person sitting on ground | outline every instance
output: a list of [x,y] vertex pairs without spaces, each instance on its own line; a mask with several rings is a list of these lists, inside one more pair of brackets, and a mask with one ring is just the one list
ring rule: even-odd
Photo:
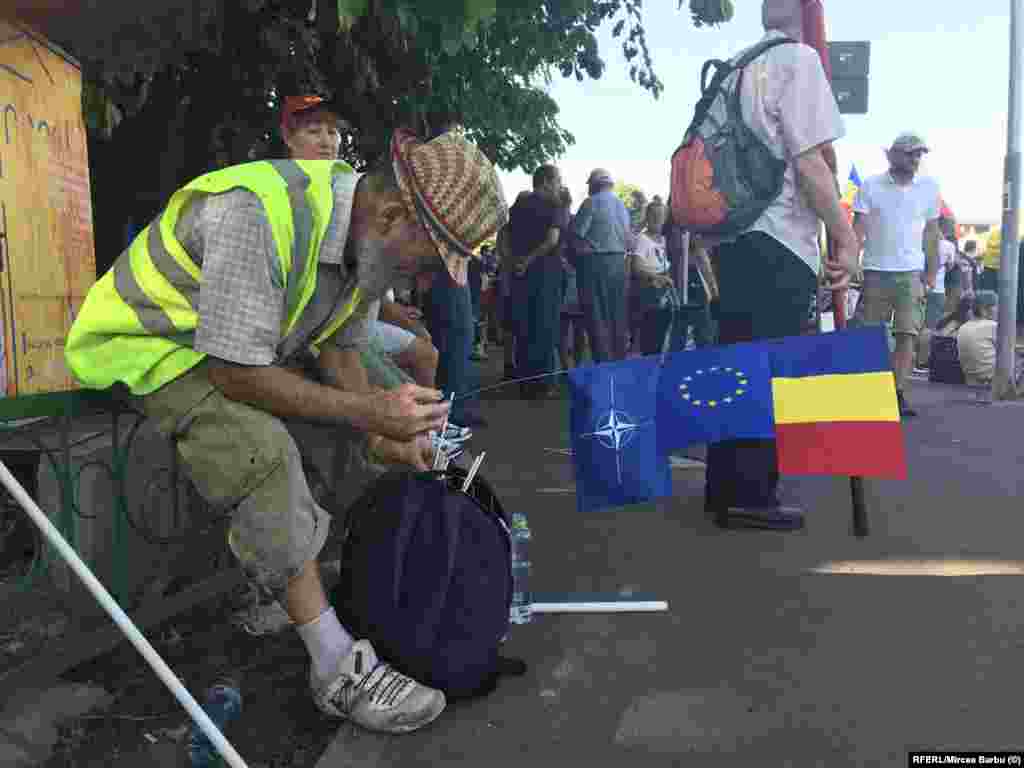
[[983,386],[991,383],[994,375],[996,362],[996,345],[998,302],[998,295],[994,291],[982,290],[976,294],[974,302],[974,317],[963,325],[957,332],[957,346],[960,362],[967,384],[973,386]]
[[917,356],[918,368],[923,370],[929,368],[935,353],[936,339],[941,338],[951,338],[955,339],[960,327],[970,320],[973,315],[974,299],[973,295],[962,297],[955,311],[941,318],[938,322],[935,330],[923,329],[918,341]]
[[[445,708],[445,694],[412,680],[378,658],[369,640],[352,638],[326,599],[317,559],[327,539],[332,516],[312,497],[302,466],[301,448],[289,432],[289,421],[322,425],[340,440],[357,431],[368,452],[381,459],[426,470],[434,452],[428,432],[440,429],[450,411],[440,392],[408,383],[387,391],[371,389],[361,355],[368,342],[368,306],[390,286],[424,272],[443,271],[446,278],[457,282],[473,245],[493,234],[508,216],[496,169],[479,149],[457,134],[446,133],[426,143],[401,129],[394,133],[386,162],[364,176],[336,159],[337,143],[318,160],[275,159],[231,166],[205,175],[181,188],[89,291],[66,338],[65,357],[69,369],[83,387],[120,393],[173,443],[193,484],[212,510],[231,515],[228,545],[249,579],[283,603],[311,657],[310,685],[316,706],[327,715],[347,719],[369,730],[397,733],[413,731],[435,720]],[[313,347],[317,376],[296,364]],[[335,489],[351,489],[353,478],[343,470],[333,478]]]

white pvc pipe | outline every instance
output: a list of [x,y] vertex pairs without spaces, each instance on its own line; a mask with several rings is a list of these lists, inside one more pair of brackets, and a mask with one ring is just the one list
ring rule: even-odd
[[18,502],[41,532],[49,544],[55,548],[121,630],[193,719],[231,768],[247,768],[246,763],[203,710],[180,681],[75,551],[11,473],[4,463],[0,460],[0,481]]
[[577,602],[555,603],[533,603],[531,607],[533,613],[615,613],[638,612],[662,612],[668,610],[668,603],[664,601],[610,601],[606,602]]

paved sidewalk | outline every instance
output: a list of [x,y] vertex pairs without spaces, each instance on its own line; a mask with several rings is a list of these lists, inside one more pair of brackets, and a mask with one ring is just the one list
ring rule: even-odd
[[591,766],[884,766],[905,765],[910,749],[1024,749],[1018,710],[1022,646],[1021,576],[834,575],[813,572],[818,566],[853,561],[914,572],[970,573],[980,559],[1024,570],[1019,562],[1024,524],[1017,499],[1023,489],[1016,448],[1024,431],[1024,404],[977,406],[971,392],[915,383],[910,394],[921,416],[907,424],[910,482],[866,481],[872,535],[863,541],[851,537],[849,483],[843,478],[787,478],[784,495],[808,507],[808,529],[797,534],[718,530],[702,516],[702,470],[684,466],[674,470],[674,499],[582,517],[575,512],[571,459],[556,450],[568,447],[566,402],[527,403],[498,397],[483,404],[491,426],[474,437],[473,449],[489,451],[484,469],[509,508],[526,510],[531,521],[534,589],[546,592],[645,592],[670,602],[664,614],[543,616],[513,631],[507,651],[524,656],[531,666],[526,678],[509,679],[487,699],[453,706],[423,733],[384,738],[343,726],[317,767],[586,765]]
[[[601,766],[883,766],[904,765],[911,748],[1024,749],[1017,709],[1022,650],[1021,576],[1020,441],[1024,431],[1024,403],[977,405],[969,391],[915,382],[909,395],[921,416],[905,425],[911,476],[908,482],[866,481],[872,535],[864,541],[851,537],[849,483],[843,478],[787,478],[783,496],[808,507],[808,529],[800,533],[717,530],[702,512],[703,472],[699,463],[680,461],[674,469],[675,496],[661,502],[581,516],[575,510],[571,457],[567,456],[567,401],[521,402],[506,390],[485,394],[483,410],[491,425],[477,431],[470,448],[489,452],[483,469],[510,510],[525,510],[531,522],[534,591],[549,593],[646,593],[669,602],[666,614],[538,616],[528,627],[514,627],[507,650],[530,663],[526,677],[508,679],[484,700],[454,705],[424,732],[387,738],[342,726],[325,752],[308,753],[296,766],[362,768],[435,765],[510,768],[526,763]],[[102,688],[42,680],[35,689],[0,696],[0,766],[40,765],[53,746],[59,723],[110,702]],[[304,687],[307,662],[294,636],[257,648],[267,661],[293,670],[272,706],[315,717]],[[252,767],[272,765],[265,703],[253,698],[230,730],[230,738]],[[184,746],[146,743],[136,734],[123,748],[117,765],[175,765]],[[956,575],[852,575],[862,570]],[[980,570],[1013,575],[972,575]]]

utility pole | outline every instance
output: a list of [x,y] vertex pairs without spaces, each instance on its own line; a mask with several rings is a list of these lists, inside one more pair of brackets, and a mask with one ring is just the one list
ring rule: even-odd
[[1024,43],[1024,0],[1010,0],[1010,70],[1009,103],[1007,127],[1008,135],[1003,195],[1003,211],[999,279],[999,300],[996,371],[993,380],[993,399],[1013,399],[1017,394],[1014,380],[1016,329],[1017,320],[1019,224],[1021,200],[1021,110],[1022,58],[1020,48]]

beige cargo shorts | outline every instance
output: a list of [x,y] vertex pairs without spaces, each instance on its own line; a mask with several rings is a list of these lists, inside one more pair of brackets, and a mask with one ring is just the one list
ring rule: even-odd
[[131,400],[174,445],[194,486],[214,511],[230,515],[228,545],[250,579],[281,598],[289,581],[299,574],[306,563],[316,559],[324,546],[332,518],[312,495],[302,461],[305,453],[310,466],[318,467],[344,509],[383,469],[369,463],[365,436],[353,429],[288,423],[263,411],[226,397],[210,383],[205,362],[151,394]]
[[887,272],[867,269],[864,273],[863,290],[861,300],[864,304],[864,324],[883,324],[892,320],[894,334],[917,336],[925,324],[925,290],[920,271],[904,272]]

